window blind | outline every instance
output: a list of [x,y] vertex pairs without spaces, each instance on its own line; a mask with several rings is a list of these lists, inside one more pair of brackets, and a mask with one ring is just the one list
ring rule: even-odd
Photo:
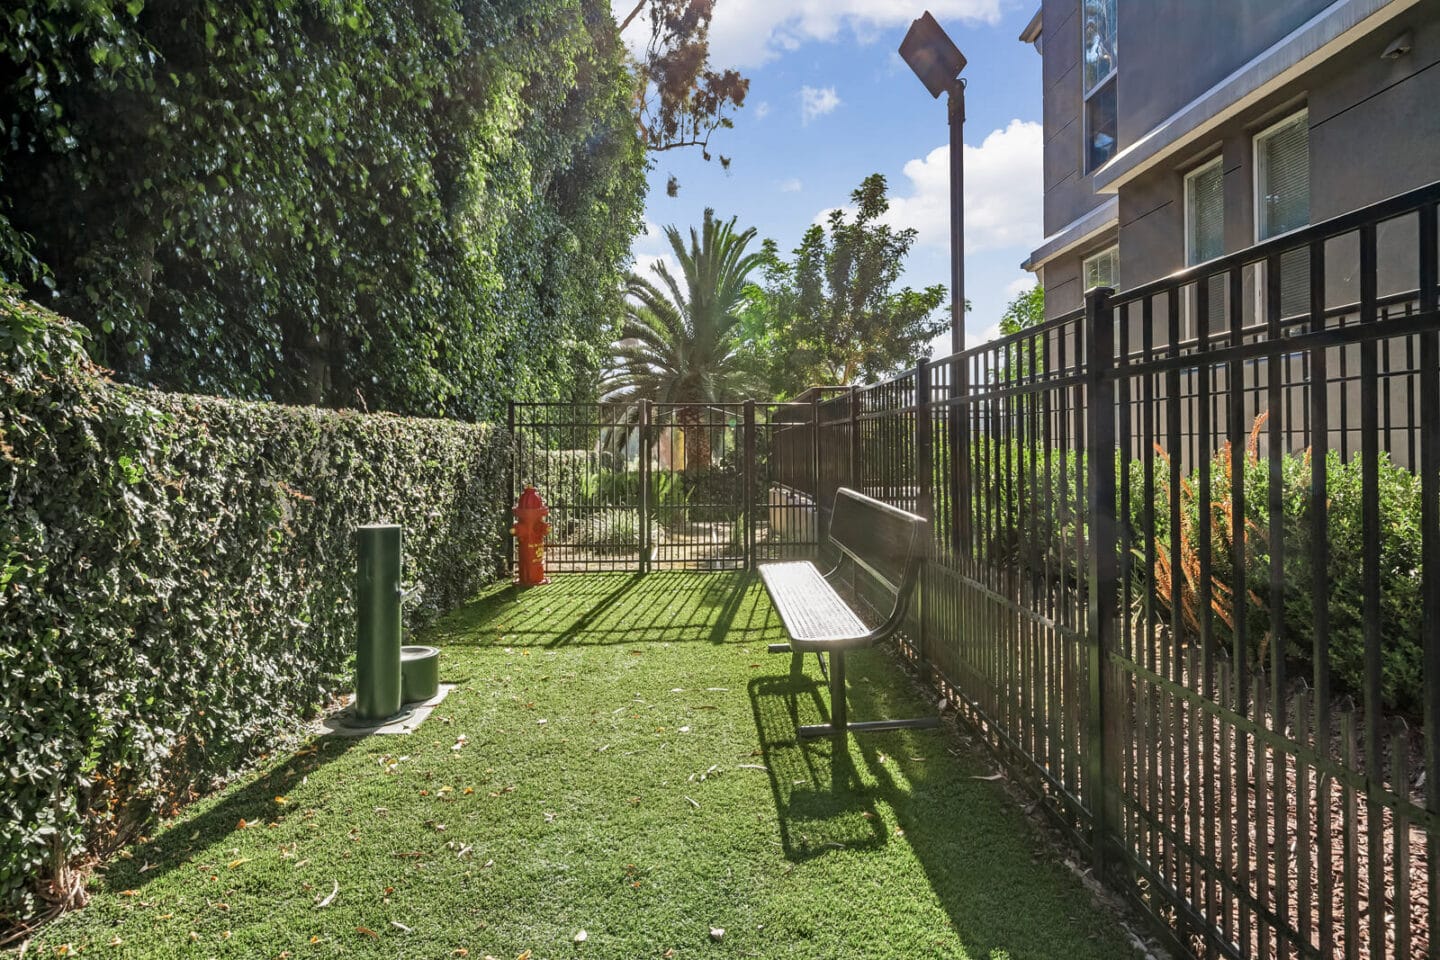
[[1187,256],[1189,265],[1194,265],[1222,255],[1224,251],[1223,177],[1222,164],[1215,162],[1186,177]]
[[1256,139],[1256,158],[1259,208],[1258,213],[1259,241],[1308,224],[1310,216],[1310,185],[1308,112],[1302,112]]

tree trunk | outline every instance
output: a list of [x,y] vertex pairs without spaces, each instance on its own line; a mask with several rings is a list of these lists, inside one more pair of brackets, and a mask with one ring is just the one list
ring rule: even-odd
[[678,416],[684,435],[685,464],[684,469],[688,475],[709,468],[711,464],[712,447],[709,427],[705,420],[705,408],[701,406],[686,406],[679,409]]

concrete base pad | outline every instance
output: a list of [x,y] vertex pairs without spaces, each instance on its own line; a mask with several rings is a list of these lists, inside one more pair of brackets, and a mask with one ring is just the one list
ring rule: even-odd
[[[344,737],[362,737],[371,735],[412,734],[456,685],[440,683],[436,696],[424,702],[404,705],[413,712],[408,716],[388,724],[368,727],[354,727],[342,722],[343,711],[318,721],[314,731],[320,735],[331,734]],[[352,707],[345,707],[347,712]]]

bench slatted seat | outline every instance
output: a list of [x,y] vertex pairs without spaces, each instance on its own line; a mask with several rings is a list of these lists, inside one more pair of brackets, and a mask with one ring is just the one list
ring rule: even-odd
[[[844,487],[837,491],[827,542],[839,553],[839,563],[826,574],[807,561],[763,564],[758,570],[791,642],[769,646],[772,653],[815,654],[829,681],[831,696],[831,723],[800,726],[800,737],[844,736],[847,731],[859,732],[936,726],[939,717],[849,722],[845,690],[845,652],[875,644],[894,634],[903,622],[909,600],[913,594],[928,541],[928,522],[923,518]],[[849,564],[865,572],[894,598],[892,609],[879,627],[869,628],[830,583],[832,578]]]

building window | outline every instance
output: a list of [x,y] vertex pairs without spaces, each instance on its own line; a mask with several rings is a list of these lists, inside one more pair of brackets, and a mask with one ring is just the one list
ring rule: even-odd
[[1088,95],[1114,74],[1116,67],[1116,0],[1083,0],[1083,15],[1084,19],[1083,40],[1084,92]]
[[1087,291],[1099,287],[1119,288],[1119,263],[1118,246],[1113,246],[1082,261],[1083,290]]
[[[1254,139],[1256,210],[1256,240],[1261,241],[1307,225],[1310,220],[1310,174],[1308,110],[1301,110],[1258,134]],[[1281,317],[1291,317],[1305,313],[1309,306],[1309,257],[1307,249],[1301,248],[1284,253],[1279,260]],[[1257,313],[1263,316],[1264,299],[1260,299]]]
[[1224,251],[1223,172],[1221,158],[1217,157],[1185,176],[1186,265],[1195,265],[1221,256]]
[[1256,173],[1256,240],[1260,241],[1309,224],[1310,192],[1308,124],[1308,110],[1302,110],[1257,135],[1254,146]]
[[1085,107],[1086,127],[1086,172],[1090,173],[1105,163],[1116,153],[1117,135],[1117,82],[1113,77],[1087,98]]
[[1118,95],[1116,47],[1116,0],[1082,0],[1084,25],[1082,35],[1083,84],[1085,124],[1085,157],[1086,173],[1090,172],[1107,162],[1116,152],[1118,133]]

